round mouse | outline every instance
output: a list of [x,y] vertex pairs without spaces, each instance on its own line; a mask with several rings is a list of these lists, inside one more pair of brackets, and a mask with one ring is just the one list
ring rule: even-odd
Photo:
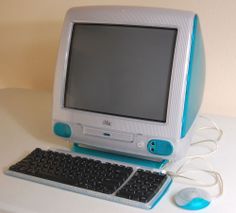
[[175,195],[174,200],[177,205],[178,206],[184,209],[189,210],[197,210],[202,209],[206,207],[210,204],[211,200],[211,196],[205,191],[201,189],[195,188],[185,188],[180,191]]

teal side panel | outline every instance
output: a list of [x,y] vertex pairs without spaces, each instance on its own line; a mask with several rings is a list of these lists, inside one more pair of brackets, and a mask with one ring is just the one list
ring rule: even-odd
[[54,133],[59,136],[62,137],[66,138],[70,138],[72,133],[71,130],[70,126],[69,125],[65,123],[58,122],[54,124],[53,129]]
[[163,140],[162,140],[153,139],[148,142],[147,148],[150,153],[155,154],[162,156],[167,156],[172,154],[173,152],[173,147],[171,143],[169,141]]
[[153,168],[157,169],[161,169],[167,162],[168,164],[168,160],[163,160],[159,162],[152,161],[138,158],[125,156],[117,154],[109,153],[101,151],[90,149],[83,147],[79,146],[78,144],[74,144],[72,147],[72,151],[75,152],[79,153],[93,156],[102,158],[114,160],[127,163],[133,164],[141,166]]
[[199,21],[197,16],[195,16],[194,21],[192,36],[192,41],[191,48],[189,65],[187,81],[186,90],[184,109],[182,121],[182,125],[181,138],[185,137],[185,136],[192,125],[196,117],[201,105],[204,90],[205,80],[205,58],[204,49]]

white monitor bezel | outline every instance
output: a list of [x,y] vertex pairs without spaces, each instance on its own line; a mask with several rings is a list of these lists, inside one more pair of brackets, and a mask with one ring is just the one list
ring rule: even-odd
[[[182,120],[189,63],[192,31],[193,27],[194,13],[164,9],[136,7],[106,6],[96,6],[92,7],[87,7],[73,8],[69,10],[66,16],[63,27],[56,68],[55,76],[53,100],[53,121],[63,121],[68,124],[87,126],[102,129],[107,129],[119,132],[124,132],[134,134],[139,134],[151,136],[157,136],[164,139],[175,139],[180,137]],[[167,28],[173,28],[177,29],[177,34],[175,50],[172,69],[172,75],[170,85],[166,122],[161,122],[116,116],[79,110],[64,108],[64,95],[67,67],[67,62],[69,54],[71,35],[74,23],[92,23],[147,26]],[[112,125],[104,125],[104,120],[108,120]]]

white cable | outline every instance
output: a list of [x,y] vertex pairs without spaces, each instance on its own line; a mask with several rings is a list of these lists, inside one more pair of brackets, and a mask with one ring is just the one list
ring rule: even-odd
[[[175,171],[177,172],[169,171],[164,171],[165,173],[175,179],[177,180],[176,181],[191,185],[203,187],[212,187],[218,185],[219,189],[219,191],[217,195],[213,195],[210,197],[215,198],[216,198],[222,195],[223,193],[223,181],[221,175],[216,171],[213,168],[209,161],[202,157],[193,157],[188,159]],[[207,183],[197,179],[187,176],[187,173],[203,173],[208,175],[212,177],[213,179],[214,180],[208,183]],[[191,163],[196,160],[202,160],[206,164],[208,168],[207,169],[191,168],[185,169],[187,166],[191,164]],[[178,177],[180,180],[177,179]],[[182,182],[181,180],[182,178]]]
[[[207,153],[201,154],[196,155],[186,156],[185,161],[175,172],[171,171],[162,171],[172,177],[173,178],[178,180],[175,181],[183,182],[187,184],[203,187],[212,187],[218,185],[219,191],[217,195],[213,195],[210,197],[215,198],[216,198],[222,195],[224,190],[223,181],[221,176],[219,172],[215,171],[213,167],[210,162],[205,158],[210,155],[211,155],[217,151],[218,149],[218,143],[223,135],[223,131],[219,128],[215,122],[209,118],[205,116],[201,116],[199,117],[208,121],[213,125],[209,126],[201,127],[196,131],[209,130],[213,130],[217,132],[218,134],[216,138],[212,139],[213,138],[208,138],[194,142],[191,143],[191,147],[196,146],[200,144],[208,143],[212,143],[214,145],[214,149]],[[213,181],[209,183],[193,178],[187,175],[187,173],[203,173],[208,175],[212,177]],[[200,160],[204,161],[204,162],[207,167],[207,169],[197,168],[185,168],[190,165],[192,165],[190,164],[196,160]],[[168,163],[164,168],[164,169],[170,165]],[[179,181],[178,178],[181,180],[183,181]]]
[[214,121],[207,117],[202,115],[199,116],[199,117],[208,121],[213,125],[211,126],[207,126],[198,128],[197,131],[208,130],[213,130],[217,132],[218,133],[217,137],[213,139],[209,138],[208,138],[201,140],[193,142],[190,145],[191,147],[199,145],[199,144],[210,143],[214,145],[214,147],[210,152],[202,154],[187,156],[187,158],[198,157],[206,157],[213,154],[214,153],[218,150],[218,143],[221,139],[223,135],[223,132]]

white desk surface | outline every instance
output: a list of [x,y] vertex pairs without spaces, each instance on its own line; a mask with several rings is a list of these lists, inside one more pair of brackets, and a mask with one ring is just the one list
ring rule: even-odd
[[[68,212],[83,212],[100,213],[109,212],[116,213],[127,212],[131,213],[148,212],[166,212],[170,213],[187,212],[175,206],[173,202],[173,195],[186,185],[174,182],[167,193],[155,207],[151,210],[144,210],[115,203],[55,188],[8,176],[6,176],[3,172],[8,166],[21,159],[28,153],[37,147],[44,148],[52,147],[69,148],[68,143],[53,135],[51,131],[51,94],[44,92],[40,92],[21,89],[6,89],[0,91],[0,189],[0,212],[15,212],[19,213],[24,212],[38,212],[42,213],[51,212],[63,213]],[[217,170],[221,173],[224,180],[224,195],[218,199],[213,201],[210,206],[197,212],[210,212],[214,213],[223,212],[228,212],[232,213],[236,211],[236,173],[235,169],[236,155],[236,118],[217,116],[209,116],[223,129],[224,133],[223,137],[219,144],[219,151],[213,156],[209,158]]]

